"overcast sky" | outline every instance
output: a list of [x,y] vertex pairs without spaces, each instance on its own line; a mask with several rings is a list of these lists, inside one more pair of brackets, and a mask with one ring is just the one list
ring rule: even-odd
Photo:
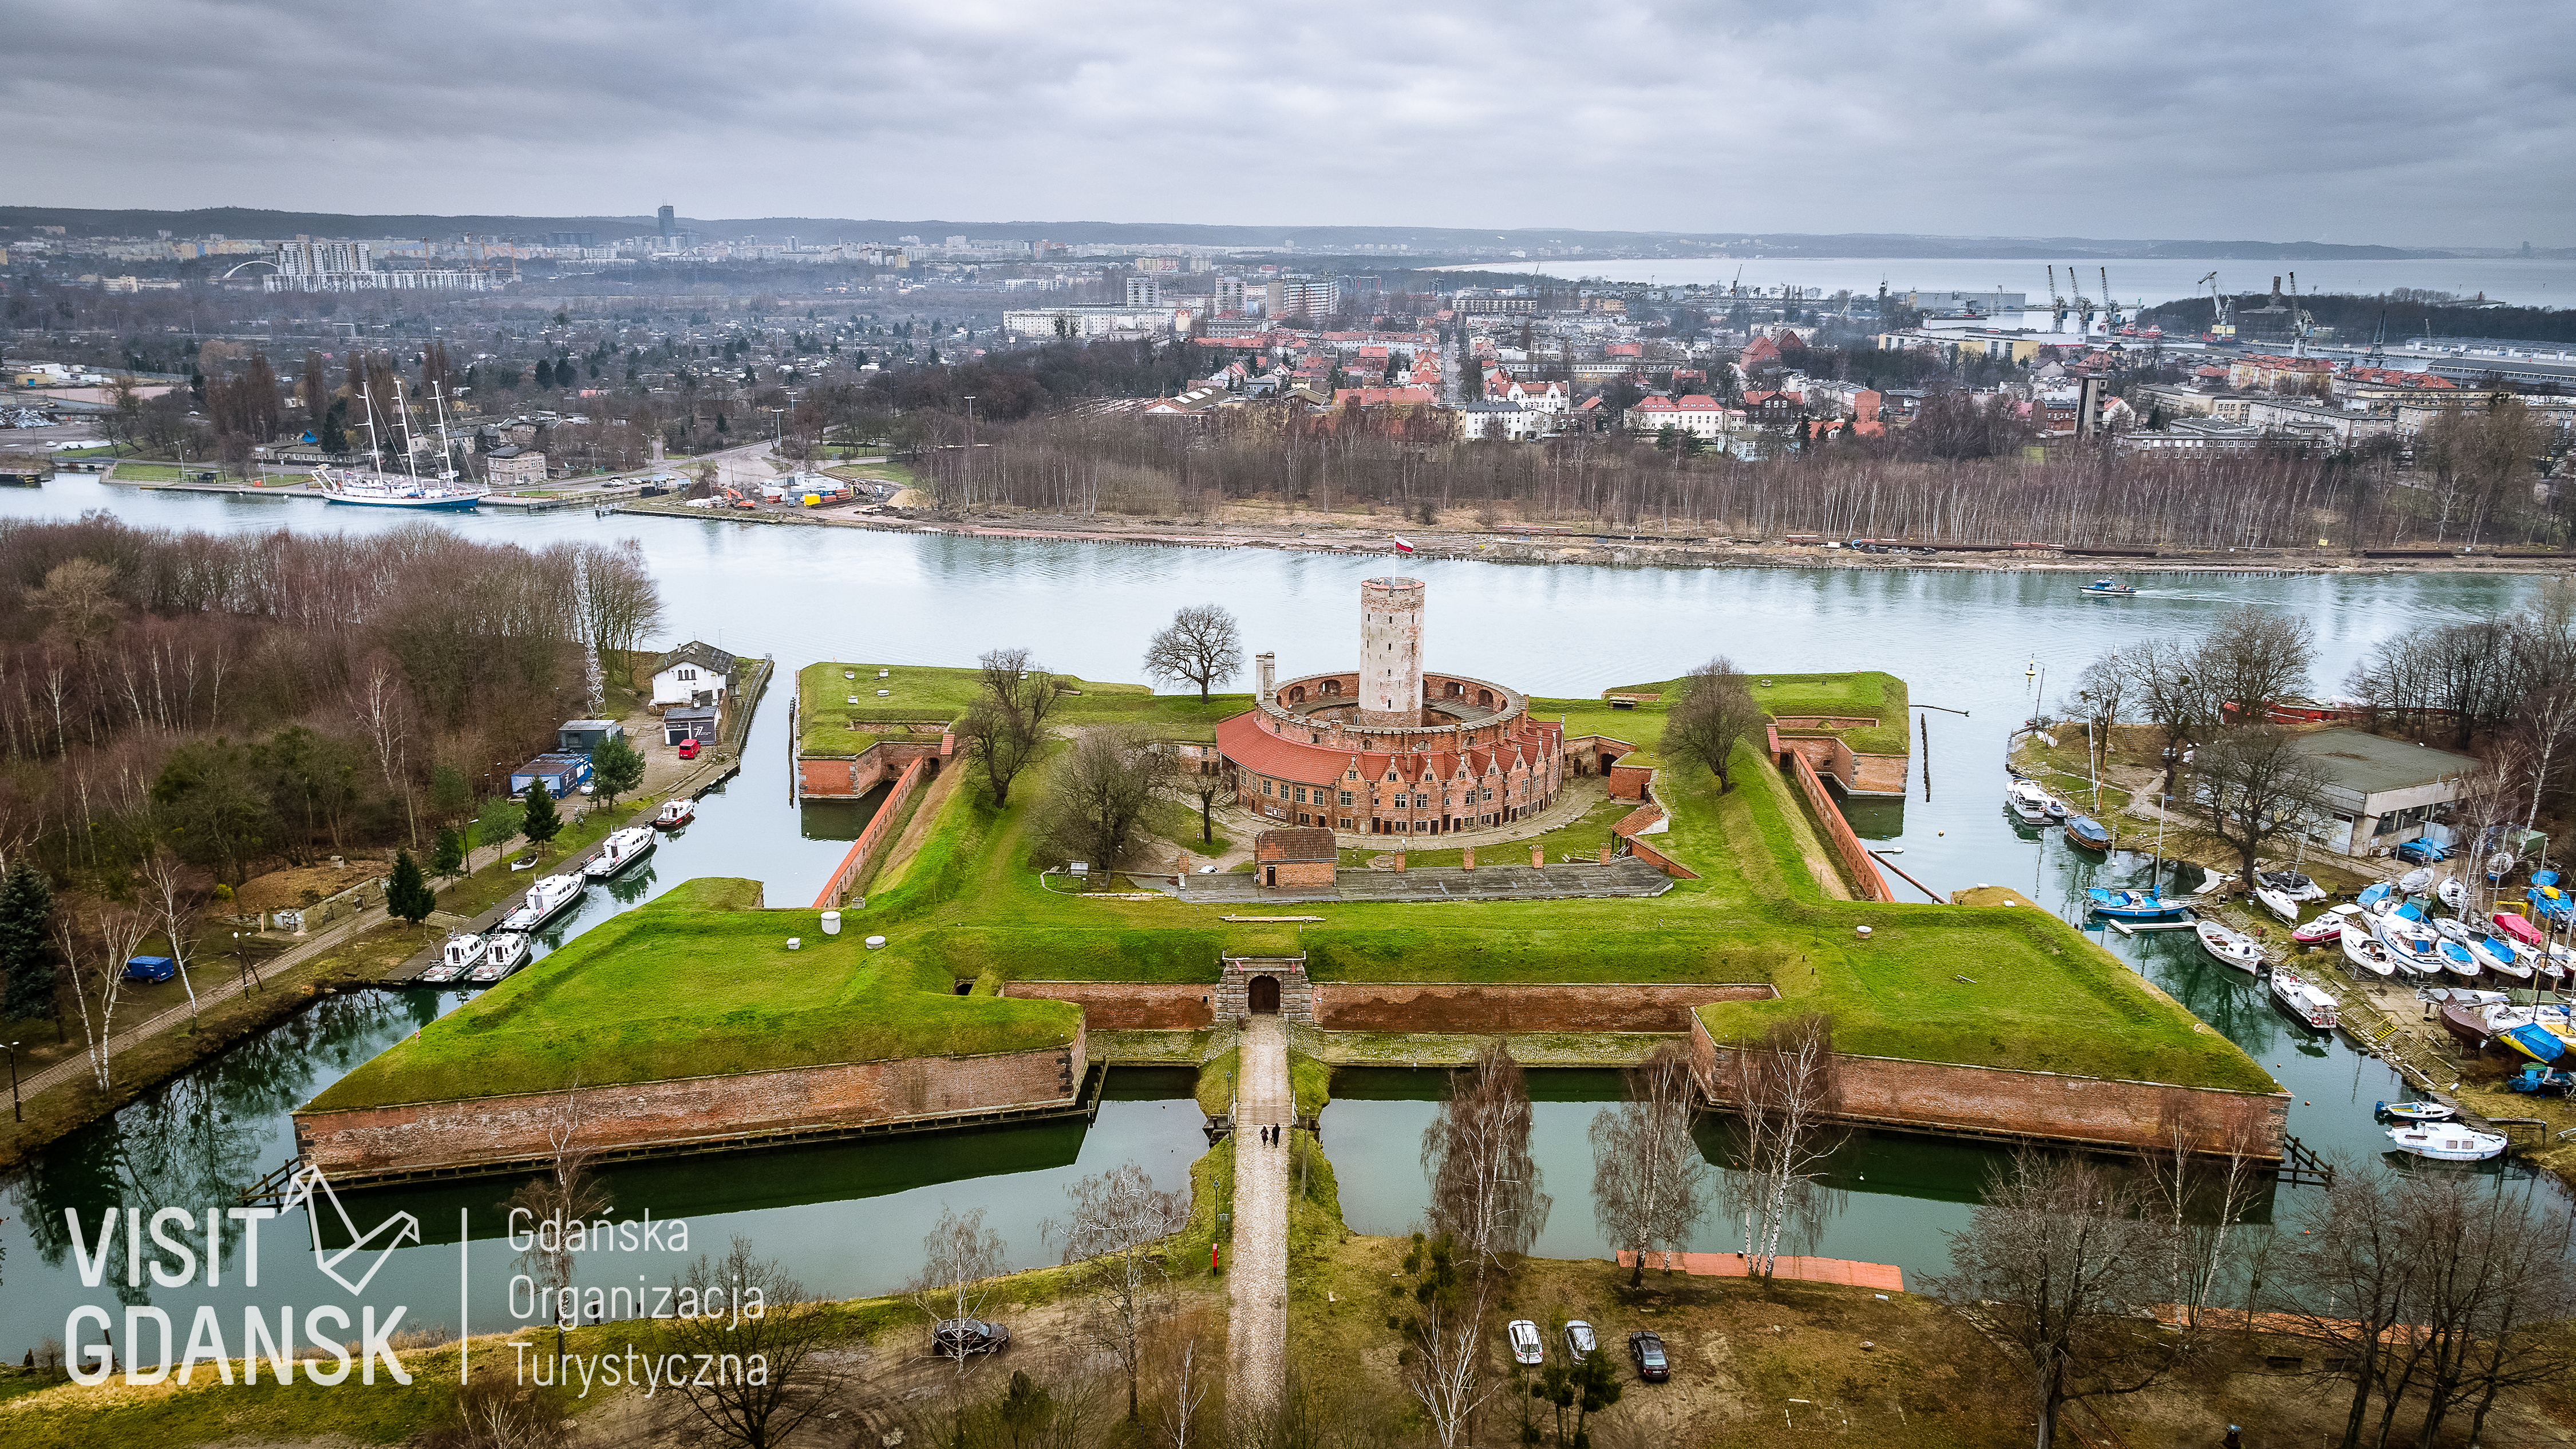
[[2564,3],[2153,4],[1600,4],[1210,3],[1206,0],[681,3],[677,0],[463,0],[356,5],[305,0],[0,0],[0,94],[11,130],[0,201],[145,208],[238,205],[370,213],[634,214],[668,201],[689,217],[820,216],[2168,237],[2487,245],[2576,244],[2576,16]]

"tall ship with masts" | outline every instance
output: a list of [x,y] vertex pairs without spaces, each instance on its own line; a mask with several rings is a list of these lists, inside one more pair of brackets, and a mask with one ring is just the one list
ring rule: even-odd
[[442,390],[433,382],[432,389],[437,418],[437,458],[427,475],[420,470],[420,446],[414,439],[399,379],[394,382],[396,415],[402,434],[403,472],[388,471],[384,463],[381,438],[371,395],[362,385],[360,394],[369,441],[367,468],[317,467],[313,476],[326,503],[433,510],[470,510],[492,491],[488,484],[476,481],[467,467],[457,465],[446,425]]

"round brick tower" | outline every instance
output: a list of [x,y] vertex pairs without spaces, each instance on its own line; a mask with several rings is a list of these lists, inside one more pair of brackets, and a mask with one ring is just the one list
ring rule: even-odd
[[1423,711],[1422,651],[1425,586],[1422,580],[1406,577],[1365,579],[1362,586],[1363,630],[1358,719],[1361,724],[1400,727],[1418,725]]

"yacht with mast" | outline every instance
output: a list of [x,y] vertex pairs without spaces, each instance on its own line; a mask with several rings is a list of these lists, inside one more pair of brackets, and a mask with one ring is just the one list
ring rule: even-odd
[[360,395],[369,442],[369,465],[365,469],[317,467],[313,475],[325,502],[351,505],[436,510],[472,509],[493,490],[473,479],[469,472],[450,466],[452,451],[444,414],[442,390],[433,382],[432,389],[437,411],[438,459],[429,477],[420,474],[417,449],[399,379],[394,383],[397,416],[402,428],[403,473],[389,472],[384,465],[381,440],[370,394],[362,385]]

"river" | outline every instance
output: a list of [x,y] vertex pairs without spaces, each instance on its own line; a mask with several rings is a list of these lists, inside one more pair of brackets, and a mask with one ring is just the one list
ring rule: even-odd
[[[1026,645],[1048,666],[1097,679],[1135,679],[1142,639],[1178,605],[1216,599],[1241,616],[1250,648],[1276,650],[1284,675],[1344,665],[1353,649],[1358,580],[1399,569],[1429,581],[1427,647],[1432,664],[1562,698],[1674,674],[1719,652],[1754,670],[1890,668],[1908,679],[1925,720],[1908,801],[1863,811],[1862,826],[1935,890],[2008,883],[2073,916],[2082,886],[2140,868],[2074,858],[2055,835],[2028,841],[1999,807],[2005,741],[2044,669],[2050,700],[2090,658],[2148,635],[2186,633],[2240,601],[2301,614],[2316,628],[2320,688],[2338,683],[2374,640],[2417,623],[2469,617],[2528,597],[2535,579],[2492,575],[2141,575],[2135,600],[2078,599],[2065,573],[1571,567],[864,532],[561,512],[522,518],[489,511],[440,522],[482,540],[639,538],[667,599],[668,642],[695,636],[793,668],[816,657],[957,665],[987,647]],[[982,1209],[1021,1267],[1052,1261],[1042,1230],[1070,1180],[1133,1159],[1175,1189],[1204,1145],[1184,1074],[1117,1071],[1097,1124],[622,1167],[610,1176],[619,1211],[688,1221],[691,1255],[743,1232],[825,1292],[856,1295],[901,1287],[940,1211]],[[90,1237],[108,1205],[195,1206],[224,1202],[287,1155],[290,1109],[455,1002],[454,996],[414,993],[332,998],[45,1153],[0,1195],[0,1354],[61,1334],[67,1309],[116,1290],[84,1287],[63,1228],[65,1207],[85,1211]],[[743,771],[624,889],[594,891],[567,933],[694,874],[755,874],[774,903],[810,899],[867,809],[800,810],[787,798],[784,677],[756,714]],[[2378,1062],[2290,1026],[2249,978],[2209,963],[2181,936],[2112,937],[2105,943],[2259,1058],[2295,1095],[2291,1130],[2322,1150],[2375,1154],[2369,1104],[2400,1091]],[[1971,1146],[1887,1136],[1858,1139],[1835,1164],[1838,1211],[1801,1247],[1937,1271],[1992,1154]],[[368,1297],[410,1304],[409,1323],[510,1327],[511,1250],[500,1241],[502,1182],[361,1197],[358,1218],[413,1211],[426,1241],[390,1252]],[[1401,1232],[1420,1210],[1419,1140],[1440,1088],[1437,1073],[1347,1072],[1322,1122],[1353,1227]],[[0,516],[48,517],[101,507],[139,524],[213,530],[392,527],[409,520],[306,502],[152,493],[64,477],[40,493],[0,492]],[[1554,1203],[1541,1251],[1594,1254],[1587,1125],[1617,1088],[1613,1073],[1538,1073],[1538,1153]],[[175,1308],[340,1299],[305,1253],[270,1250],[260,1287],[121,1290]],[[667,1280],[681,1254],[586,1259],[585,1281]],[[471,1244],[457,1246],[459,1209],[471,1210]],[[1700,1246],[1725,1247],[1724,1224],[1710,1223]]]

